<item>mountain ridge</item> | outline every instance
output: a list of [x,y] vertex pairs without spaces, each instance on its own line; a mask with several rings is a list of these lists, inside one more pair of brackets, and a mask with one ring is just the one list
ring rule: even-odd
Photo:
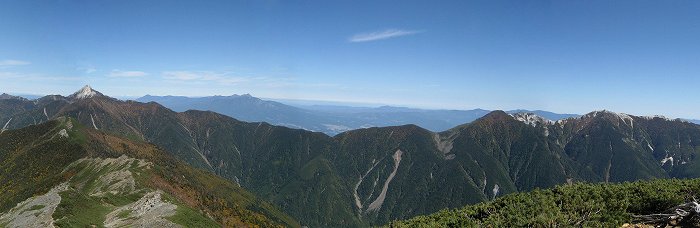
[[305,225],[314,226],[356,226],[379,225],[395,220],[485,201],[506,194],[574,182],[617,182],[655,178],[690,178],[700,176],[700,163],[695,159],[700,152],[700,126],[681,121],[671,121],[661,118],[648,118],[602,112],[592,112],[586,115],[545,124],[528,124],[503,111],[493,111],[472,122],[455,126],[446,131],[434,132],[415,125],[376,127],[347,131],[331,137],[322,133],[276,126],[261,122],[249,123],[210,111],[175,112],[158,104],[95,98],[71,102],[59,97],[46,97],[43,106],[9,117],[3,116],[0,120],[11,118],[10,129],[33,124],[32,120],[43,116],[43,107],[47,108],[50,117],[66,115],[74,118],[82,124],[129,138],[152,143],[161,147],[171,154],[194,166],[217,174],[273,203]]
[[[307,106],[291,105],[279,102],[260,99],[248,94],[242,95],[197,97],[171,96],[154,96],[148,95],[135,100],[143,102],[155,101],[176,111],[185,111],[190,109],[205,110],[210,110],[242,120],[255,122],[262,121],[277,125],[323,132],[331,136],[349,130],[378,126],[390,126],[408,124],[417,124],[433,131],[443,131],[457,125],[473,121],[489,112],[488,110],[479,109],[467,110],[436,110],[389,106],[382,106],[374,108],[366,107],[330,106]],[[557,119],[578,116],[574,114],[559,114],[540,110],[530,111],[551,119]],[[529,110],[513,110],[508,113],[524,112]]]

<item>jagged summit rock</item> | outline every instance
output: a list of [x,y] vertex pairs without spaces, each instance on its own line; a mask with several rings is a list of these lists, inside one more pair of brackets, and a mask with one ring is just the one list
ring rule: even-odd
[[86,99],[95,97],[99,97],[104,96],[103,94],[95,90],[88,85],[86,85],[83,87],[78,91],[69,96],[69,98],[74,99],[80,100],[81,99]]
[[529,112],[519,112],[521,113],[510,114],[513,118],[526,124],[533,126],[542,125],[542,124],[547,125],[552,124],[555,122],[553,121]]

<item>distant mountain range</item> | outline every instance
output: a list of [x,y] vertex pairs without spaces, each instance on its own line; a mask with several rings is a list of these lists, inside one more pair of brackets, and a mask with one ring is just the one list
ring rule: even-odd
[[[95,145],[95,151],[124,151],[109,156],[114,157],[125,153],[130,157],[163,164],[162,175],[192,166],[215,174],[256,195],[261,206],[270,201],[274,207],[232,206],[264,217],[237,216],[243,221],[260,221],[293,226],[304,225],[312,227],[360,227],[385,224],[392,221],[490,200],[501,195],[574,182],[619,182],[644,179],[700,177],[700,126],[677,119],[673,120],[660,117],[642,117],[607,111],[595,111],[581,116],[553,121],[532,113],[489,112],[468,123],[456,125],[445,131],[435,132],[412,124],[386,127],[372,127],[346,131],[332,137],[321,133],[272,125],[260,122],[245,122],[214,112],[193,110],[177,112],[154,102],[123,101],[109,97],[87,87],[70,96],[51,95],[36,100],[14,99],[0,100],[0,123],[4,124],[0,139],[13,135],[1,144],[12,148],[0,149],[0,155],[10,156],[0,161],[0,167],[17,171],[0,173],[0,183],[27,183],[37,179],[30,176],[17,176],[14,172],[36,173],[21,167],[47,163],[55,170],[44,167],[50,173],[58,173],[76,160],[50,157],[52,163],[42,160],[42,153],[61,156],[72,149],[56,151],[49,141],[62,136],[68,120],[89,133],[74,134],[71,130],[64,133],[81,145]],[[1,203],[2,209],[8,209],[30,196],[45,194],[62,179],[52,179],[43,190],[27,190],[21,195],[14,194],[16,188],[1,186],[0,197],[12,198]],[[235,188],[220,190],[217,184],[201,185],[216,179],[170,176],[180,182],[196,178],[195,186],[184,188],[200,194],[225,194],[229,191],[244,192]],[[172,166],[163,155],[149,156],[156,149],[189,165],[182,167]],[[237,96],[257,107],[275,103],[261,102],[248,96]],[[225,211],[218,207],[207,209],[209,203],[197,204],[192,209]],[[174,189],[165,185],[143,185],[154,191]],[[375,113],[396,112],[395,107],[376,108]],[[133,145],[146,145],[147,150],[136,150]],[[98,155],[81,153],[74,156],[103,157]],[[13,161],[26,161],[30,162],[17,167]],[[231,110],[247,108],[230,105]]]
[[[243,95],[200,97],[195,98],[178,96],[153,96],[147,95],[136,100],[142,102],[156,102],[176,111],[197,110],[208,110],[223,114],[243,121],[256,122],[266,122],[276,125],[322,132],[332,136],[350,130],[372,127],[381,127],[414,124],[432,131],[443,131],[460,124],[472,122],[490,112],[482,109],[464,110],[432,110],[386,106],[373,108],[367,107],[355,107],[336,105],[289,105],[274,101],[264,100],[246,94]],[[538,110],[534,111],[524,110],[513,110],[506,113],[530,112],[552,120],[556,120],[580,116],[575,114],[560,114]]]

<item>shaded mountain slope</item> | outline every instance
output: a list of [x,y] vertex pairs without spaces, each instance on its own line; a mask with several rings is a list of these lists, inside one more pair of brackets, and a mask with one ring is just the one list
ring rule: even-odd
[[60,226],[135,226],[142,223],[148,226],[239,226],[250,224],[265,226],[300,226],[293,219],[239,187],[214,175],[190,167],[152,145],[125,139],[86,128],[73,119],[61,117],[46,123],[16,130],[11,130],[0,133],[0,154],[1,158],[0,168],[4,171],[0,178],[0,212],[0,225],[15,227],[48,225],[53,223]]

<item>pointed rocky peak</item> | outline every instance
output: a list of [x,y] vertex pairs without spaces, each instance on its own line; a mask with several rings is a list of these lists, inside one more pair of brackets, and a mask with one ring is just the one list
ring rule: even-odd
[[490,124],[500,122],[500,123],[504,123],[508,121],[512,121],[513,117],[501,110],[495,110],[497,111],[492,111],[480,118],[472,122],[473,123],[477,123],[482,122]]
[[593,111],[582,116],[581,118],[587,118],[600,117],[611,116],[625,118],[631,117],[630,115],[623,113],[619,113],[607,110],[595,110],[597,111]]
[[498,119],[509,118],[509,115],[505,112],[501,110],[495,110],[497,111],[492,111],[487,114],[480,119]]
[[246,93],[246,94],[241,95],[238,97],[243,99],[257,101],[261,101],[263,100],[259,98],[251,95],[251,94]]
[[599,111],[594,111],[581,116],[581,119],[600,118],[604,118],[619,119],[627,121],[631,121],[637,116],[633,116],[625,113],[619,113],[607,110],[597,110]]
[[599,111],[594,111],[584,115],[579,118],[588,124],[594,120],[599,120],[601,119],[609,121],[618,125],[618,123],[623,123],[633,128],[634,128],[635,118],[639,118],[625,113],[619,113],[607,110],[597,110]]
[[532,126],[545,125],[550,125],[556,123],[553,121],[529,112],[522,112],[518,113],[510,114],[514,119],[524,123]]
[[93,89],[88,85],[86,85],[78,91],[69,96],[69,98],[78,100],[104,96],[103,94]]

